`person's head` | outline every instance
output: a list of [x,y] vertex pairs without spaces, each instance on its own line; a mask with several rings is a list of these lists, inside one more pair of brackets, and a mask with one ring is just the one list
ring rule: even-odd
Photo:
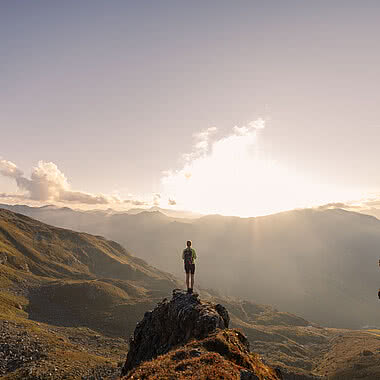
[[192,243],[191,242],[189,239],[187,242],[187,247],[190,247]]

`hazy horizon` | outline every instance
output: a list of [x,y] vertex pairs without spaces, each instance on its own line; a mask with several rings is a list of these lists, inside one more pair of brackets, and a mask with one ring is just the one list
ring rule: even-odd
[[24,1],[3,1],[0,5],[0,79],[5,90],[0,95],[0,127],[2,138],[0,154],[0,203],[39,205],[51,204],[81,209],[111,208],[117,210],[156,206],[205,214],[248,216],[266,215],[298,208],[319,207],[339,207],[380,217],[380,185],[378,151],[380,140],[380,120],[378,82],[380,75],[380,53],[376,48],[380,27],[377,21],[380,4],[370,0],[361,2],[345,1],[344,6],[326,1],[315,3],[256,1],[185,3],[170,1],[136,3],[116,1],[105,4],[99,1],[68,2]]

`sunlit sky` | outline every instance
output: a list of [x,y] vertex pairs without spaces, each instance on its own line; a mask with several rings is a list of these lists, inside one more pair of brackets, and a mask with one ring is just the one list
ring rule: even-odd
[[78,208],[107,208],[124,209],[150,206],[243,216],[256,216],[294,208],[332,204],[380,216],[380,106],[379,1],[254,1],[127,1],[52,1],[2,0],[0,6],[0,203],[55,204]]

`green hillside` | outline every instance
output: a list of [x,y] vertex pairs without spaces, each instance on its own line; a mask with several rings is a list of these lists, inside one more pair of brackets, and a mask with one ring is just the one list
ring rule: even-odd
[[[7,374],[6,378],[50,378],[47,373],[54,373],[56,378],[80,378],[94,373],[112,375],[120,372],[117,366],[125,357],[128,348],[127,339],[144,312],[152,307],[179,284],[175,278],[150,266],[142,260],[134,257],[118,244],[100,237],[49,226],[25,216],[0,209],[0,347],[6,352],[0,359],[0,377]],[[36,347],[31,353],[28,346]]]

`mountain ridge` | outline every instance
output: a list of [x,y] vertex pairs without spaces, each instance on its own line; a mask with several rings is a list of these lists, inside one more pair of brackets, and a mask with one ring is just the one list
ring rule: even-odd
[[[164,271],[183,277],[180,254],[181,248],[186,240],[192,240],[198,253],[197,280],[202,287],[218,289],[225,294],[252,300],[261,303],[269,303],[327,326],[357,328],[370,325],[380,326],[380,320],[377,316],[377,305],[376,294],[379,287],[377,265],[380,242],[380,221],[374,217],[339,209],[306,209],[287,211],[271,215],[252,218],[227,217],[211,215],[191,220],[172,218],[160,214],[145,212],[136,216],[124,214],[101,216],[86,215],[72,211],[68,213],[53,210],[27,209],[37,218],[46,222],[104,236],[130,248],[138,256]],[[228,263],[215,270],[215,262]],[[338,312],[333,311],[338,304]]]

